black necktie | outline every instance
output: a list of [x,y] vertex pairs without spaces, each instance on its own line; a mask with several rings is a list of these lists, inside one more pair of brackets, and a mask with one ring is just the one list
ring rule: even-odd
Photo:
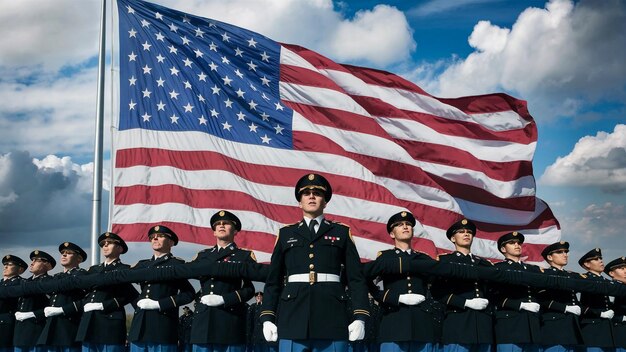
[[315,227],[318,223],[315,219],[314,219],[310,221],[309,225],[309,229],[311,234],[314,235],[316,234]]

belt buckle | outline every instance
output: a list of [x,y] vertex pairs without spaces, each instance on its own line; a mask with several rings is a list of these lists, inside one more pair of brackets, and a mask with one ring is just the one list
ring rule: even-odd
[[309,284],[311,285],[317,282],[317,272],[313,271],[310,271],[309,274]]

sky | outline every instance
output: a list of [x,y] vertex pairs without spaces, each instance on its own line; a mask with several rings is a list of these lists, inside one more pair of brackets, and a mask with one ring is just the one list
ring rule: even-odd
[[[251,29],[283,43],[301,44],[338,62],[365,66],[395,72],[436,96],[447,97],[503,92],[527,101],[529,110],[537,122],[539,137],[534,160],[537,195],[548,203],[562,225],[563,239],[571,242],[570,270],[581,271],[575,261],[590,249],[601,247],[606,261],[625,255],[626,199],[626,2],[620,0],[588,1],[425,0],[421,1],[329,0],[157,0],[162,5]],[[26,259],[35,247],[57,255],[57,246],[68,239],[84,247],[89,254],[95,124],[100,0],[24,0],[0,2],[0,103],[0,255],[14,254]],[[107,228],[110,181],[110,137],[105,127],[103,229]],[[152,254],[147,243],[132,243],[124,261],[131,264]],[[188,260],[202,247],[184,244],[174,249],[174,254]],[[110,82],[106,82],[105,126],[110,126]]]

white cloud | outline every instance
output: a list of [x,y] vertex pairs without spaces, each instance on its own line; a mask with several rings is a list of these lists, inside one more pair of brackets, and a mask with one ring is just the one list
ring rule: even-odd
[[58,0],[54,1],[30,0],[0,1],[0,32],[4,35],[0,36],[0,66],[22,67],[31,66],[40,66],[46,70],[53,71],[65,66],[78,64],[94,56],[98,49],[98,39],[100,8],[99,2],[91,1]]
[[563,157],[559,157],[552,165],[548,166],[539,180],[540,184],[562,186],[566,185],[585,186],[598,186],[606,191],[619,192],[626,190],[626,125],[616,125],[613,133],[599,132],[594,136],[587,136],[580,139],[569,154]]
[[420,17],[431,16],[431,15],[458,9],[464,7],[476,4],[487,3],[496,1],[500,0],[432,0],[417,6],[410,10],[408,12],[412,15]]
[[618,0],[606,1],[582,1],[576,4],[568,0],[551,0],[544,9],[528,8],[521,13],[511,28],[503,28],[484,20],[476,24],[468,42],[475,50],[464,59],[451,59],[448,67],[437,79],[437,88],[433,93],[443,96],[473,95],[505,90],[531,101],[531,111],[539,112],[542,118],[563,115],[570,116],[578,112],[586,105],[603,99],[623,101],[625,96],[626,54],[626,3]]

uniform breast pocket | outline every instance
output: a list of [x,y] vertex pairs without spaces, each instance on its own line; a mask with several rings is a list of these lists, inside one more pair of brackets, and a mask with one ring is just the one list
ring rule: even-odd
[[281,294],[281,300],[284,301],[291,301],[296,299],[298,295],[299,289],[300,288],[296,285],[287,285],[283,290]]

